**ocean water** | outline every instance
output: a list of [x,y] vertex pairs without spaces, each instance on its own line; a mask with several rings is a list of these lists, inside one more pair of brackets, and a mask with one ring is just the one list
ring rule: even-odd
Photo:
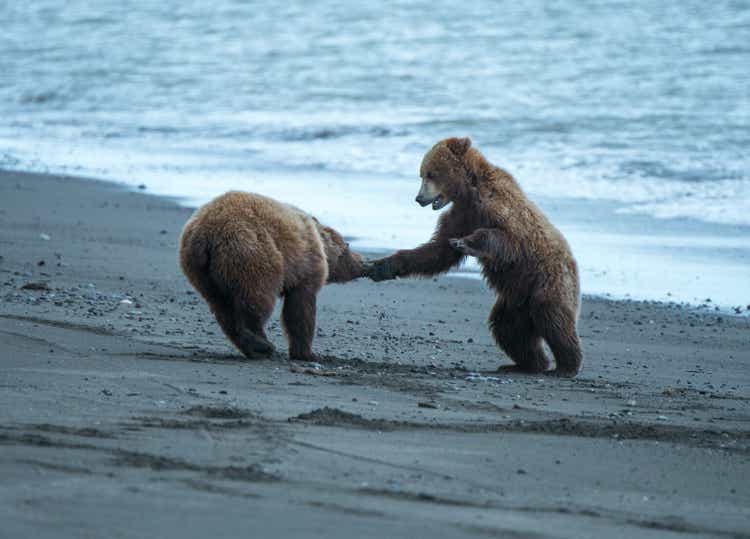
[[[584,292],[617,296],[746,307],[750,298],[750,2],[737,0],[665,2],[635,1],[419,2],[351,2],[189,1],[39,0],[20,2],[0,1],[0,168],[71,173],[147,185],[150,192],[180,196],[188,204],[198,204],[229,188],[253,190],[295,203],[353,237],[356,248],[413,247],[428,238],[438,215],[414,204],[420,158],[435,141],[448,136],[468,136],[495,163],[509,170],[569,238],[581,266]],[[463,271],[477,270],[471,261]]]

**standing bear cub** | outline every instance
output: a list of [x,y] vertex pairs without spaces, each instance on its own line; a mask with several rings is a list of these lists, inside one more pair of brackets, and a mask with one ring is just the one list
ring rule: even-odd
[[289,341],[289,358],[295,360],[312,360],[316,358],[311,349],[315,329],[316,295],[326,282],[346,282],[361,276],[363,263],[360,255],[351,251],[338,232],[321,224],[313,217],[294,207],[257,194],[229,191],[199,209],[184,227],[180,242],[180,264],[187,278],[206,300],[225,334],[248,359],[268,356],[275,350],[265,335],[264,326],[273,310],[277,297],[283,296],[282,322]]
[[449,138],[438,143],[424,156],[420,172],[422,184],[416,200],[422,207],[431,204],[435,211],[452,202],[452,207],[440,217],[438,226],[431,240],[412,250],[403,250],[368,264],[364,273],[376,281],[417,274],[427,276],[444,272],[462,262],[466,255],[476,256],[482,265],[482,271],[488,283],[497,292],[497,299],[489,317],[489,326],[497,343],[515,363],[517,369],[537,374],[548,369],[549,361],[542,344],[546,341],[556,360],[555,375],[575,376],[581,367],[582,355],[577,326],[580,303],[580,286],[577,266],[567,242],[561,234],[526,196],[510,174],[492,164],[473,147],[469,138]]

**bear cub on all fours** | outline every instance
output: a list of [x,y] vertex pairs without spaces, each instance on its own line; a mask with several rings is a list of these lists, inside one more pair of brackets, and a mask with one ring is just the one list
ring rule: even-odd
[[420,171],[422,185],[416,199],[419,204],[438,210],[452,202],[451,208],[441,215],[438,226],[431,240],[416,249],[398,251],[394,255],[368,263],[364,273],[376,281],[411,275],[431,276],[446,271],[462,262],[467,255],[477,256],[487,283],[497,292],[497,299],[489,317],[489,326],[496,341],[521,371],[536,373],[548,370],[549,360],[543,346],[545,340],[556,360],[554,375],[575,376],[581,368],[582,354],[577,328],[580,305],[580,288],[577,264],[564,237],[548,220],[537,206],[527,198],[513,177],[505,171],[493,165],[471,145],[469,138],[450,138],[437,143],[424,157]]
[[179,254],[181,267],[190,282],[206,300],[224,333],[247,358],[269,357],[275,349],[265,335],[264,327],[273,310],[277,297],[283,296],[282,322],[289,344],[289,358],[295,360],[312,360],[316,358],[311,348],[315,330],[316,298],[321,287],[326,283],[350,281],[362,275],[363,264],[360,255],[351,251],[341,235],[301,210],[261,195],[241,192],[227,192],[200,208],[186,224],[181,235]]

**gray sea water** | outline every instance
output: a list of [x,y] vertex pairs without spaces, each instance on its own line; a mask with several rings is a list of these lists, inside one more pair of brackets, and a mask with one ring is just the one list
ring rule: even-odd
[[750,304],[750,1],[635,1],[417,2],[377,2],[163,1],[3,0],[0,9],[0,168],[86,174],[150,187],[151,192],[183,196],[187,203],[200,203],[228,188],[255,190],[296,203],[355,237],[357,247],[409,247],[428,238],[437,215],[413,204],[419,162],[425,150],[441,137],[468,135],[493,162],[510,170],[569,237],[583,269],[583,291],[621,296],[701,302],[708,298],[725,306]]

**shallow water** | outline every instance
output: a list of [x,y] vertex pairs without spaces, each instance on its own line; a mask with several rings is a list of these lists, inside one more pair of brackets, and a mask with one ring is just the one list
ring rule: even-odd
[[2,3],[0,51],[0,167],[85,174],[150,186],[152,192],[184,196],[189,203],[202,202],[228,188],[254,189],[308,208],[356,239],[356,247],[408,247],[427,239],[437,216],[413,204],[420,158],[433,142],[446,136],[468,135],[493,162],[510,170],[569,237],[582,268],[584,291],[696,302],[709,298],[725,306],[750,304],[750,60],[750,5],[746,2],[574,2],[474,3],[392,2],[367,5],[328,1],[282,5],[272,2],[139,2],[40,0]]

